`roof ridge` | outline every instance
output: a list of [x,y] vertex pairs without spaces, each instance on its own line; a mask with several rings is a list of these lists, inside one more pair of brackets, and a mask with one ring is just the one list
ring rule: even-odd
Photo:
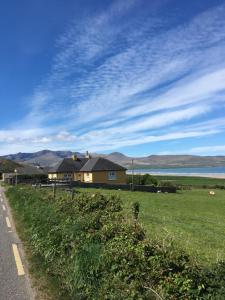
[[85,168],[85,165],[91,160],[96,158],[91,158],[87,159],[87,160],[83,166],[82,165],[81,170],[84,166]]
[[63,163],[66,159],[67,158],[62,158],[61,161],[60,161],[52,168],[58,168],[56,169],[60,168]]
[[82,172],[100,171],[115,170],[126,170],[126,168],[106,158],[100,157],[101,156],[93,158],[92,158],[87,161],[81,169]]
[[119,167],[124,167],[118,163],[111,160],[107,158],[103,157],[98,157],[101,158],[110,162],[118,166]]

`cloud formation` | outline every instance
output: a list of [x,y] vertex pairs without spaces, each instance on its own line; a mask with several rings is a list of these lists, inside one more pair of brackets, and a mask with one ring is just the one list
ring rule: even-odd
[[[128,146],[212,135],[224,132],[225,128],[223,120],[220,116],[220,110],[225,104],[225,4],[196,14],[187,21],[174,25],[175,15],[162,18],[158,7],[152,12],[150,7],[146,7],[146,12],[141,9],[142,1],[131,0],[129,1],[116,1],[106,10],[73,23],[70,28],[57,42],[58,52],[55,56],[51,71],[40,86],[38,86],[30,100],[30,112],[22,122],[17,132],[13,129],[0,131],[0,142],[35,149],[43,144],[49,148],[70,148],[75,150],[108,151]],[[32,123],[33,129],[27,129]]]

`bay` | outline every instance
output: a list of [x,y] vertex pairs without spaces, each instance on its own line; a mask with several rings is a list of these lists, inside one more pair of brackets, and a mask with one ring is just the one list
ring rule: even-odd
[[[225,166],[220,166],[222,167],[207,167],[187,168],[166,168],[160,169],[156,168],[142,169],[136,169],[134,170],[134,174],[146,174],[165,175],[179,175],[190,176],[194,175],[198,176],[203,175],[201,176],[212,175],[214,178],[214,174],[216,177],[217,173],[219,175],[225,176]],[[131,174],[133,170],[129,170],[128,169],[127,174]]]

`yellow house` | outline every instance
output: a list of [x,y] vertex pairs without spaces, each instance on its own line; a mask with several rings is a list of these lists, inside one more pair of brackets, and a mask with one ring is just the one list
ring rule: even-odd
[[98,157],[94,158],[90,158],[81,169],[80,172],[82,174],[83,182],[96,183],[118,184],[125,184],[126,182],[126,168],[123,167],[107,159],[101,157]]
[[66,158],[61,161],[57,166],[49,171],[48,176],[49,180],[72,181],[79,181],[89,183],[96,183],[119,184],[126,184],[126,169],[123,167],[107,159],[100,157],[92,158],[89,156],[85,158],[78,158],[74,155],[73,158]]

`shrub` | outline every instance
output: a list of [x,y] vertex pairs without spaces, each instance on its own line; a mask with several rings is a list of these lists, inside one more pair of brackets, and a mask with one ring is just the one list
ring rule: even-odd
[[127,182],[128,184],[132,183],[132,179],[134,183],[136,185],[152,185],[157,186],[158,184],[158,182],[156,178],[149,174],[145,174],[143,175],[127,175]]
[[157,179],[149,174],[146,174],[142,176],[142,181],[141,181],[143,185],[153,185],[157,186],[158,183]]
[[172,183],[174,182],[168,181],[161,181],[160,184],[161,187],[176,187],[176,184]]

